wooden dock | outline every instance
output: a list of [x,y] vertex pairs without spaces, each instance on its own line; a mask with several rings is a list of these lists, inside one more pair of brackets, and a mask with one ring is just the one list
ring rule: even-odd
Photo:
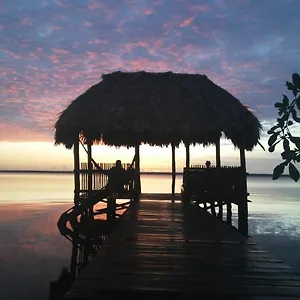
[[65,299],[74,300],[114,299],[119,296],[142,297],[146,299],[218,299],[279,300],[286,299],[293,300],[300,299],[300,276],[290,268],[257,246],[251,238],[247,238],[242,235],[234,228],[216,218],[197,206],[192,204],[184,206],[180,203],[168,201],[141,201],[131,205],[118,222],[115,228],[106,240],[100,250],[75,281]]
[[138,198],[141,200],[171,200],[178,201],[182,199],[181,193],[176,193],[172,195],[173,194],[167,193],[141,193],[140,197]]

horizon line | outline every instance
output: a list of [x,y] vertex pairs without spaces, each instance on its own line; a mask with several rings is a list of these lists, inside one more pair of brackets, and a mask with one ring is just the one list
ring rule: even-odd
[[[73,174],[74,172],[70,170],[15,170],[17,169],[10,170],[12,169],[8,170],[3,169],[2,171],[0,168],[0,173],[48,173],[67,174]],[[172,175],[172,172],[166,171],[141,171],[140,174],[145,174],[145,175],[149,174],[156,175]],[[247,176],[272,176],[272,174],[268,173],[251,173],[247,172]],[[183,172],[176,172],[176,175],[183,175]],[[287,174],[282,174],[282,176],[290,176]]]

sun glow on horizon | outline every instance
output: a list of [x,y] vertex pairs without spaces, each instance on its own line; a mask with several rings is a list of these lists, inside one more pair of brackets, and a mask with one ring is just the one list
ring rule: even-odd
[[[1,155],[0,158],[0,170],[47,170],[66,171],[73,170],[73,149],[70,150],[61,145],[55,146],[53,142],[0,142]],[[171,147],[154,147],[147,145],[140,145],[141,171],[159,171],[163,172],[171,170]],[[247,152],[247,168],[249,172],[262,173],[271,173],[278,159],[278,152],[272,155],[268,151],[264,151],[258,146],[251,152]],[[119,158],[124,162],[131,163],[134,156],[134,148],[119,147],[119,148],[102,145],[95,145],[92,149],[92,155],[94,160],[98,162],[113,162]],[[214,165],[215,161],[215,146],[208,147],[196,146],[190,148],[190,164],[204,164],[206,160],[210,160]],[[228,140],[221,139],[221,161],[222,165],[239,165],[239,151],[233,147]],[[177,171],[181,171],[185,164],[185,148],[183,144],[176,148],[176,167]],[[80,148],[80,158],[81,162],[87,162],[87,154],[81,146]]]

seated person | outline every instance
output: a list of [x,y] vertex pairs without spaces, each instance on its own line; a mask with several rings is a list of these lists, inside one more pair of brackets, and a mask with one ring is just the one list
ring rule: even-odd
[[108,182],[106,186],[105,185],[105,189],[112,193],[116,193],[120,195],[124,194],[125,190],[124,185],[128,184],[131,178],[127,175],[129,175],[127,171],[123,168],[122,167],[121,160],[117,160],[115,166],[108,170],[106,170],[100,169],[101,173],[102,173],[108,176]]

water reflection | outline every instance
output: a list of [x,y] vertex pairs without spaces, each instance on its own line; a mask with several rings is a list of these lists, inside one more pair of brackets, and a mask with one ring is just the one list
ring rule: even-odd
[[[49,299],[49,282],[58,280],[65,266],[64,277],[70,271],[71,255],[73,246],[71,242],[61,236],[57,228],[57,222],[62,212],[72,206],[73,190],[73,174],[0,174],[0,267],[1,299],[17,300],[36,299]],[[249,203],[249,227],[250,233],[260,245],[291,266],[300,270],[300,257],[298,253],[300,248],[300,214],[299,185],[285,178],[276,182],[264,177],[260,178],[248,177],[248,187],[252,203]],[[147,175],[142,177],[143,192],[169,192],[171,188],[170,176],[157,176]],[[182,177],[178,175],[176,183],[177,192],[182,182]]]
[[88,264],[91,260],[92,256],[98,252],[103,242],[112,230],[118,218],[120,217],[130,204],[130,200],[118,200],[116,204],[116,210],[112,218],[106,209],[105,199],[103,202],[99,202],[92,211],[86,209],[86,206],[74,206],[62,213],[57,223],[58,230],[62,236],[71,242],[72,246],[70,265],[69,269],[65,268],[64,267],[57,281],[50,281],[49,300],[58,300],[62,298],[70,288],[71,285],[79,274]]
[[0,211],[0,262],[1,299],[47,299],[49,282],[58,277],[59,271],[58,266],[64,266],[68,265],[71,248],[70,243],[62,238],[56,228],[56,224],[62,210],[65,210],[69,205],[64,204],[52,206],[36,204],[25,205],[19,204],[2,204]]
[[79,240],[72,240],[72,248],[71,255],[70,264],[69,268],[63,268],[61,273],[59,277],[56,281],[51,281],[49,288],[49,300],[60,300],[69,290],[73,282],[78,275],[80,271],[84,269],[91,259],[92,255],[94,255],[99,249],[102,244],[104,238],[92,239],[86,235]]

